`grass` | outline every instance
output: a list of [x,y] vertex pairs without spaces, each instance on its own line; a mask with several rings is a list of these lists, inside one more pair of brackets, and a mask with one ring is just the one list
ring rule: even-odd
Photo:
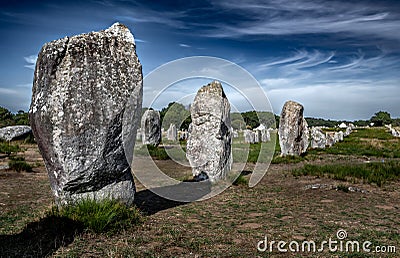
[[298,163],[303,161],[306,159],[302,156],[291,156],[293,155],[282,156],[278,155],[280,156],[276,156],[273,158],[271,163],[274,164],[283,164]]
[[93,232],[98,233],[108,232],[113,233],[140,223],[143,221],[142,215],[136,207],[129,207],[115,200],[107,200],[99,201],[88,199],[84,199],[73,205],[70,205],[59,208],[54,206],[47,215],[62,218],[66,218],[81,223],[87,229]]
[[14,156],[8,158],[11,160],[8,163],[9,168],[18,172],[26,171],[27,172],[32,172],[32,166],[30,165],[26,162],[24,157]]
[[367,128],[363,129],[358,129],[352,133],[349,137],[345,137],[343,142],[336,143],[336,144],[329,148],[323,149],[317,149],[308,151],[308,154],[315,154],[317,155],[325,153],[330,154],[351,155],[360,156],[370,156],[386,158],[400,158],[400,139],[396,138],[389,134],[385,128]]
[[17,145],[10,144],[9,142],[1,142],[0,140],[0,153],[3,153],[8,155],[8,156],[12,154],[13,153],[17,153],[17,152],[21,151],[20,147]]
[[355,178],[371,184],[375,183],[379,187],[383,186],[386,182],[400,179],[400,162],[393,161],[389,162],[378,162],[363,164],[335,164],[319,166],[307,164],[302,168],[292,171],[293,176],[327,176],[336,180],[340,180],[345,181],[350,180]]
[[233,183],[233,185],[237,186],[242,185],[246,186],[247,184],[248,186],[248,180],[244,175],[240,174],[235,180]]

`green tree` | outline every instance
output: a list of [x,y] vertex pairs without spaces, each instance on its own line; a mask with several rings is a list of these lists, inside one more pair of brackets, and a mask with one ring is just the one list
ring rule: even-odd
[[191,122],[191,120],[190,111],[186,109],[184,105],[180,103],[174,102],[172,102],[168,104],[168,106],[163,108],[160,112],[160,116],[162,125],[165,130],[169,129],[170,124],[174,124],[181,130],[187,130]]
[[16,125],[29,125],[29,122],[28,113],[24,112],[23,110],[19,110],[17,114],[14,115],[14,120]]
[[375,124],[373,125],[375,126],[381,126],[393,123],[391,117],[389,113],[385,111],[380,111],[376,113],[371,117],[370,122]]
[[0,127],[2,127],[12,125],[14,124],[14,117],[12,113],[7,109],[3,107],[0,106]]

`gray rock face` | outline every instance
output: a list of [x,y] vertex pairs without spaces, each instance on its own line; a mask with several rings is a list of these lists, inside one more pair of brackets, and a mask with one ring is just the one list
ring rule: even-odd
[[316,127],[312,127],[311,132],[311,148],[320,148],[324,149],[326,145],[326,137],[325,135],[320,128]]
[[146,110],[144,114],[143,115],[141,122],[142,134],[142,143],[157,146],[160,144],[161,140],[162,133],[161,132],[161,124],[160,115],[158,111],[154,110]]
[[10,141],[27,136],[30,132],[31,134],[32,130],[30,126],[18,125],[20,126],[9,126],[1,128],[0,129],[0,138],[1,140]]
[[175,125],[176,124],[170,124],[170,126],[168,130],[167,131],[167,139],[171,141],[177,141],[177,129]]
[[303,113],[304,109],[302,105],[293,101],[287,101],[284,105],[281,114],[278,135],[279,133],[279,139],[281,150],[281,155],[300,155],[303,153],[305,153],[309,144],[309,135],[308,126],[306,121],[303,117]]
[[232,137],[230,115],[230,104],[224,93],[222,86],[219,82],[215,81],[205,86],[199,90],[191,107],[191,114],[192,122],[189,128],[189,135],[187,145],[187,151],[186,155],[191,165],[194,178],[206,174],[212,183],[220,179],[224,179],[231,168],[232,162]]
[[[52,189],[58,204],[70,203],[83,198],[90,198],[99,200],[107,198],[119,199],[129,205],[134,201],[135,186],[123,145],[123,130],[132,136],[133,144],[136,137],[137,124],[139,123],[142,100],[142,68],[136,54],[134,39],[128,28],[121,24],[116,23],[106,30],[68,37],[45,44],[38,56],[35,73],[31,106],[29,115],[33,132],[46,165]],[[131,123],[123,128],[123,117],[126,115]],[[128,100],[132,104],[128,111],[125,107]]]

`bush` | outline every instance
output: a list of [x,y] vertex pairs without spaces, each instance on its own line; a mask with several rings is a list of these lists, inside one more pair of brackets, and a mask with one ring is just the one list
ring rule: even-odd
[[0,153],[8,154],[6,155],[9,156],[13,153],[16,153],[20,151],[21,150],[18,145],[13,145],[7,142],[0,142]]
[[10,161],[8,162],[9,168],[18,172],[24,171],[28,172],[32,172],[32,166],[27,163],[23,157],[10,157]]
[[87,229],[96,233],[102,233],[104,232],[115,233],[130,226],[139,224],[144,220],[139,210],[135,207],[129,207],[115,200],[105,200],[99,201],[88,199],[84,199],[73,205],[64,206],[60,208],[54,206],[51,211],[46,214],[49,216],[53,216],[71,219],[83,225]]

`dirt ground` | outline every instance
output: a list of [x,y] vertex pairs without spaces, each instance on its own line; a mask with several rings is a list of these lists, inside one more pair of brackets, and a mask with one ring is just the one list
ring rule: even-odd
[[[400,257],[400,182],[392,182],[380,188],[370,184],[344,182],[326,178],[308,177],[293,177],[290,171],[305,164],[304,163],[271,165],[267,173],[259,184],[253,188],[244,185],[232,186],[222,193],[205,201],[189,203],[181,203],[167,200],[157,196],[137,182],[136,206],[146,215],[144,223],[113,235],[71,231],[70,224],[64,221],[52,221],[45,217],[45,212],[51,208],[53,201],[46,172],[37,148],[33,145],[27,145],[24,155],[27,161],[35,166],[33,173],[0,170],[0,257],[12,253],[34,256],[89,257],[335,257]],[[338,230],[345,230],[348,236],[343,241],[371,242],[373,246],[396,246],[396,253],[337,252],[329,252],[327,245],[322,252],[279,252],[275,243],[272,250],[259,251],[256,246],[267,237],[268,243],[281,241],[292,242],[316,241],[318,249],[323,241],[336,240]],[[312,164],[349,162],[360,163],[364,159],[327,155],[315,160],[306,162]],[[184,171],[172,161],[156,161],[157,165],[173,173],[180,171],[186,175],[188,171]],[[339,185],[353,186],[363,192],[346,192],[335,189]],[[8,250],[2,245],[7,242],[16,244],[7,245]],[[18,251],[25,248],[26,252]]]

